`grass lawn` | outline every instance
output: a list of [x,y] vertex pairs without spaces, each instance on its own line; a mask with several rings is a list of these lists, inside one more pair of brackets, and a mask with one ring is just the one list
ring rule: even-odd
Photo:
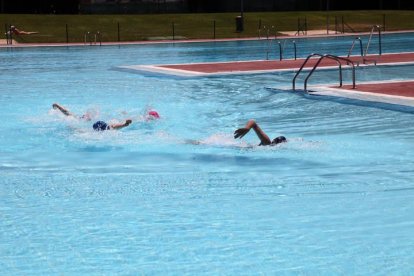
[[134,41],[164,39],[172,39],[174,34],[175,39],[201,39],[226,38],[257,37],[260,26],[262,36],[268,32],[263,30],[265,26],[271,29],[270,35],[274,36],[276,32],[291,31],[297,31],[299,18],[302,24],[306,21],[308,30],[326,30],[329,15],[329,29],[335,31],[335,22],[337,22],[336,28],[340,32],[344,26],[345,32],[360,31],[369,31],[372,25],[383,25],[385,17],[385,27],[387,31],[396,30],[414,30],[414,11],[338,11],[336,12],[288,12],[244,13],[244,32],[236,32],[235,18],[239,13],[179,14],[124,15],[38,15],[16,14],[2,14],[0,20],[4,33],[6,24],[11,24],[22,30],[40,32],[38,34],[16,37],[17,41],[21,43],[66,43],[66,29],[67,25],[69,42],[83,42],[85,38],[85,33],[90,32],[93,39],[95,33],[100,32],[102,36],[102,42],[111,42],[118,41],[118,25],[119,27],[119,41]]

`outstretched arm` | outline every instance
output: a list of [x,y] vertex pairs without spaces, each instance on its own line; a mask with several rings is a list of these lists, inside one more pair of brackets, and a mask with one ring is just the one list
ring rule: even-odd
[[249,132],[252,127],[255,132],[256,134],[259,138],[261,142],[260,145],[270,145],[271,143],[270,139],[269,138],[258,125],[254,120],[249,120],[244,128],[237,129],[234,133],[234,139],[241,138]]
[[111,130],[112,129],[120,129],[124,127],[129,126],[132,122],[132,120],[128,119],[123,123],[118,124],[114,124],[110,125]]
[[70,113],[67,109],[60,105],[56,103],[55,103],[51,106],[55,109],[57,109],[61,111],[64,115],[68,116],[72,116],[74,115]]
[[38,32],[28,31],[26,31],[20,30],[15,27],[14,27],[10,29],[12,30],[12,32],[16,35],[23,35],[38,34]]

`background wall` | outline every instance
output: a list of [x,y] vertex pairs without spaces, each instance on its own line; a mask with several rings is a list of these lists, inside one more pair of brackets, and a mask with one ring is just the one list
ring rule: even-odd
[[249,12],[268,11],[304,11],[308,10],[312,11],[337,10],[380,10],[384,9],[389,10],[401,10],[414,9],[414,0],[349,0],[345,1],[331,0],[34,0],[30,1],[24,0],[0,0],[0,9],[1,13],[10,13],[73,14],[81,13],[84,14],[134,14],[157,13],[190,13],[201,12],[205,13],[232,12],[237,12],[241,11],[241,5],[243,2],[243,11]]

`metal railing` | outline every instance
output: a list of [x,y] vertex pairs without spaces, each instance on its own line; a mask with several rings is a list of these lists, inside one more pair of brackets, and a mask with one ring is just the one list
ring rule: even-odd
[[283,41],[283,46],[282,44],[279,40],[278,42],[279,54],[279,61],[282,61],[283,57],[284,48],[285,46],[286,41],[287,40]]
[[98,42],[101,47],[102,43],[102,36],[100,32],[98,30],[95,34],[89,33],[91,32],[86,32],[84,35],[84,44],[95,45],[96,45]]
[[[265,33],[265,35],[267,40],[269,39],[271,35],[271,31],[274,32],[274,36],[275,40],[277,36],[277,31],[275,27],[273,26],[271,26],[271,28],[265,26],[264,25],[263,30]],[[258,30],[258,35],[259,41],[262,37],[262,30],[260,27]]]
[[330,59],[336,61],[338,65],[339,69],[339,85],[341,88],[343,83],[342,78],[342,65],[341,61],[346,62],[348,66],[350,63],[352,67],[352,76],[353,90],[356,86],[355,75],[355,66],[352,60],[346,58],[328,54],[323,55],[317,53],[313,53],[307,57],[298,71],[295,75],[292,81],[292,86],[293,90],[296,90],[296,79],[303,69],[311,57],[319,57],[318,61],[316,63],[308,74],[304,82],[304,91],[307,91],[307,83],[309,79],[319,65],[323,59]]
[[[269,60],[269,56],[272,50],[272,43],[276,41],[277,33],[277,32],[274,26],[273,26],[270,28],[264,26],[263,29],[265,31],[266,39],[266,60]],[[260,40],[261,38],[261,29],[258,30],[259,38]],[[274,39],[271,38],[271,31],[274,32]]]
[[308,28],[307,19],[305,16],[303,24],[301,18],[298,18],[297,29],[297,33],[296,31],[295,36],[299,36],[302,31],[303,36],[304,35],[307,35]]
[[297,48],[295,40],[293,40],[292,43],[293,43],[294,51],[294,59],[297,60]]
[[347,57],[349,58],[350,57],[355,46],[356,41],[360,42],[359,43],[360,49],[360,54],[362,58],[364,55],[363,50],[362,41],[360,37],[356,37],[353,42],[352,45],[349,50],[348,53]]
[[[277,43],[277,47],[276,47],[279,51],[279,61],[282,61],[283,59],[287,40],[279,41],[276,42],[276,36],[275,39],[268,39],[266,50],[266,61],[267,59],[268,61],[270,52],[272,52],[272,45]],[[292,42],[293,46],[293,52],[294,58],[296,61],[297,57],[297,46],[296,41],[293,40]]]
[[379,55],[382,55],[382,41],[381,26],[377,25],[373,25],[375,26],[372,26],[370,34],[367,45],[365,51],[364,56],[367,56],[369,47],[373,36],[374,31],[376,30],[378,31],[378,35],[379,51]]

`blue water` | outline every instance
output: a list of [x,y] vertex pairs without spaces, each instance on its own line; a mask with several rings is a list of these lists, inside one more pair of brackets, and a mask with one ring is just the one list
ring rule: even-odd
[[[339,274],[409,275],[414,272],[414,200],[414,130],[412,113],[303,97],[297,94],[274,91],[265,87],[290,88],[293,73],[246,75],[176,80],[166,77],[151,77],[113,70],[120,65],[177,63],[263,59],[265,55],[264,41],[196,43],[94,47],[57,47],[0,49],[0,118],[0,271],[2,275],[75,274]],[[66,117],[50,108],[57,101],[79,115],[89,110],[97,119],[114,122],[132,118],[134,123],[121,131],[92,132],[91,123]],[[344,55],[352,42],[349,38],[302,39],[297,43],[302,57],[317,51]],[[275,147],[256,147],[259,142],[253,131],[240,140],[233,140],[232,133],[250,118],[254,118],[270,137],[285,135],[289,142]],[[414,70],[409,66],[358,69],[357,80],[413,79]],[[384,36],[384,52],[413,51],[413,34]],[[312,83],[337,83],[337,72],[317,72]],[[161,114],[161,120],[145,121],[143,116],[148,108],[156,109]]]

